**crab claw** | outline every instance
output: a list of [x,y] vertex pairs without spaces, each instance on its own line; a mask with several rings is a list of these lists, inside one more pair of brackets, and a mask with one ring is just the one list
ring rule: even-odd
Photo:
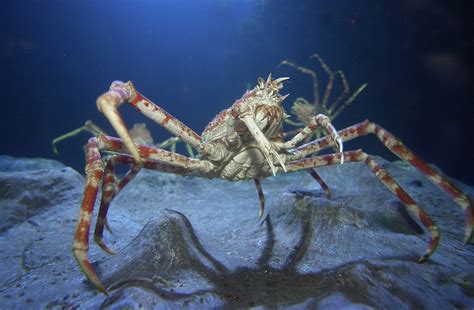
[[134,158],[137,163],[141,163],[141,158],[137,148],[133,142],[131,137],[118,111],[118,107],[124,102],[130,100],[134,91],[134,87],[130,82],[126,83],[119,81],[114,81],[110,87],[110,90],[97,98],[97,106],[99,111],[103,113],[122,140],[130,153]]
[[274,145],[270,143],[256,123],[254,119],[251,115],[247,113],[241,116],[241,120],[245,123],[249,131],[252,135],[256,141],[260,148],[265,158],[269,165],[273,175],[275,176],[277,171],[273,163],[272,156],[277,160],[282,168],[286,173],[286,169],[284,161],[279,154],[276,149]]
[[344,163],[343,142],[342,138],[339,135],[337,131],[331,123],[329,117],[323,114],[320,114],[316,115],[315,120],[316,124],[313,125],[319,124],[323,127],[325,128],[329,135],[332,139],[338,151],[341,155],[340,160],[340,164]]

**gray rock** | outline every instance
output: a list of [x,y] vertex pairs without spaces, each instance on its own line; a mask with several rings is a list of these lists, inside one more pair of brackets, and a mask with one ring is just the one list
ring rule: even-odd
[[11,156],[5,155],[0,155],[0,172],[15,172],[35,170],[48,169],[60,169],[65,168],[64,164],[63,164],[58,161],[49,159],[41,158],[16,158]]
[[[69,181],[72,186],[63,188],[61,198],[53,198],[59,193],[46,191],[52,195],[50,207],[11,227],[0,235],[0,301],[5,308],[54,308],[67,307],[118,309],[230,308],[235,307],[309,309],[373,309],[386,308],[407,309],[418,308],[439,309],[474,308],[474,253],[472,245],[462,246],[464,219],[460,208],[448,197],[411,167],[399,162],[391,163],[377,158],[440,226],[442,237],[438,249],[425,264],[417,264],[416,259],[426,250],[428,237],[421,226],[406,213],[399,200],[386,189],[363,163],[353,163],[317,169],[332,190],[332,198],[328,200],[315,181],[306,172],[281,175],[261,181],[268,202],[264,220],[257,221],[258,199],[253,182],[232,183],[220,180],[210,180],[143,171],[117,196],[110,208],[109,219],[114,234],[106,233],[105,241],[119,252],[114,256],[105,255],[96,245],[91,244],[90,257],[100,277],[109,288],[109,296],[101,295],[85,278],[73,260],[70,249],[83,182]],[[10,177],[20,183],[33,178],[34,171],[17,178],[13,172]],[[458,183],[462,190],[472,195],[474,188]],[[69,169],[64,180],[75,179],[74,173]]]
[[80,187],[83,183],[84,179],[79,173],[69,167],[65,167],[60,169],[46,170],[48,169],[16,172],[0,172],[0,233],[21,222],[28,221],[34,222],[31,218],[47,209],[60,204],[69,198],[70,190]]

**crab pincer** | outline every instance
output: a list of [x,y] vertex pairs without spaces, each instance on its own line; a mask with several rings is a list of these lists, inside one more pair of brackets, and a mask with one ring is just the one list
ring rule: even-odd
[[272,171],[273,175],[276,175],[276,169],[273,163],[272,156],[278,161],[285,172],[286,172],[286,169],[284,161],[279,154],[276,149],[274,145],[268,141],[267,137],[263,134],[252,115],[249,113],[244,113],[240,118],[246,125],[249,131],[252,135],[256,141],[260,148],[270,167]]

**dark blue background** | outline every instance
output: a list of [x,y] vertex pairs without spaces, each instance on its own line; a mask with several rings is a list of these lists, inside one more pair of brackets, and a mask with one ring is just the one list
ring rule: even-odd
[[[377,122],[396,135],[429,162],[435,163],[449,175],[473,184],[472,123],[473,86],[472,67],[473,43],[472,9],[467,6],[471,1],[414,0],[392,1],[363,0],[307,1],[257,0],[148,1],[1,1],[0,29],[1,107],[0,126],[2,137],[0,153],[14,156],[55,158],[82,171],[84,162],[82,146],[89,137],[85,134],[58,145],[61,154],[54,156],[50,144],[53,138],[83,124],[89,118],[111,133],[110,127],[94,105],[96,97],[107,90],[112,80],[132,80],[139,90],[199,133],[217,112],[227,107],[243,94],[248,83],[271,72],[276,76],[288,75],[292,77],[285,90],[292,94],[286,104],[288,111],[294,98],[301,95],[311,100],[311,86],[308,78],[286,68],[276,67],[285,58],[322,71],[308,56],[318,52],[333,69],[343,69],[352,87],[368,82],[369,86],[349,109],[335,121],[336,128],[342,128],[367,118]],[[129,107],[122,107],[121,112],[128,124],[146,121],[157,142],[168,137],[167,131],[151,124]],[[346,144],[348,148],[365,148],[368,152],[389,156],[374,136]]]

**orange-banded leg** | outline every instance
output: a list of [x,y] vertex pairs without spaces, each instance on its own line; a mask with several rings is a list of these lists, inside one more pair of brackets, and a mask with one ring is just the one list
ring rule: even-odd
[[82,199],[80,211],[73,242],[73,253],[79,265],[88,278],[92,282],[98,287],[100,291],[106,293],[105,288],[96,274],[88,258],[89,240],[89,233],[93,210],[98,190],[98,188],[104,174],[104,169],[98,146],[98,142],[96,138],[90,138],[86,147],[86,173],[87,177]]
[[205,144],[203,144],[199,135],[159,106],[155,104],[136,90],[132,82],[125,83],[121,81],[114,81],[111,85],[108,92],[101,95],[97,100],[97,106],[100,112],[104,114],[111,124],[126,146],[127,152],[131,154],[137,162],[140,162],[139,150],[135,146],[129,133],[117,109],[124,103],[127,103],[141,113],[166,129],[174,136],[178,137],[183,141],[198,150],[204,151]]
[[[114,198],[137,174],[142,169],[142,165],[136,163],[130,156],[120,155],[113,155],[108,160],[105,168],[104,179],[102,187],[102,196],[98,216],[94,233],[94,241],[105,251],[110,254],[116,254],[113,250],[104,243],[103,238],[104,224],[110,232],[111,230],[109,224],[108,226],[107,215],[108,209],[111,202]],[[130,169],[117,185],[117,182],[115,171],[116,162],[131,165]]]
[[[96,138],[91,138],[87,144],[86,155],[87,164],[86,169],[87,178],[77,225],[73,243],[73,253],[79,265],[89,280],[102,292],[106,293],[106,290],[96,273],[91,264],[88,257],[89,241],[89,236],[92,214],[100,183],[104,175],[104,168],[101,157],[100,151],[126,152],[126,148],[123,141],[120,139],[100,135]],[[153,147],[142,145],[134,145],[140,157],[140,163],[145,168],[182,175],[200,175],[205,176],[209,174],[213,169],[212,163],[196,159],[190,158]],[[136,163],[134,156],[125,154],[116,155],[116,161],[121,163],[132,164]]]
[[[438,244],[440,236],[438,228],[425,211],[420,207],[416,203],[402,187],[390,176],[388,172],[379,165],[367,154],[361,150],[344,152],[344,156],[348,162],[365,162],[371,170],[384,185],[395,195],[401,200],[406,207],[425,227],[431,233],[429,245],[426,251],[418,260],[418,262],[424,262],[434,251]],[[294,171],[322,166],[326,166],[330,165],[339,164],[341,160],[341,154],[330,154],[328,155],[316,156],[287,163],[287,171]]]
[[[474,225],[473,220],[473,203],[466,195],[453,184],[440,174],[433,169],[421,158],[403,144],[402,141],[376,123],[365,120],[365,121],[346,128],[337,132],[344,142],[363,136],[370,134],[374,134],[389,150],[402,160],[410,164],[423,174],[434,184],[438,187],[454,200],[454,202],[460,206],[464,212],[466,225],[464,235],[464,242],[466,243],[471,240]],[[334,143],[331,137],[327,136],[296,148],[294,151],[293,159],[297,159],[302,158],[326,148],[333,146]]]

